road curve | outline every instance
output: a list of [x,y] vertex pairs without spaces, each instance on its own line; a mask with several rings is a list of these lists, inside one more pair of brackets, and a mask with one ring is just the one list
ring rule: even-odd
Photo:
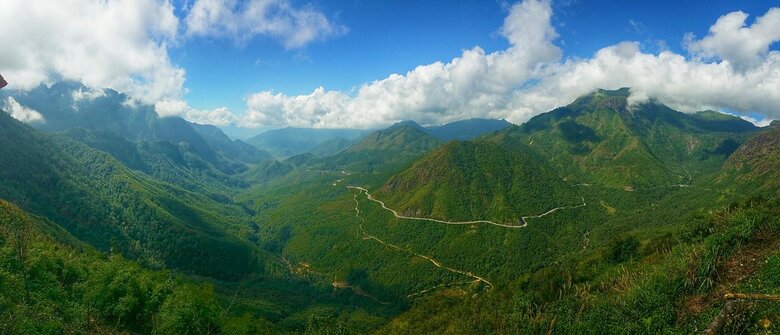
[[462,221],[449,221],[430,218],[414,217],[405,216],[400,214],[395,210],[390,208],[382,201],[377,199],[367,191],[369,190],[362,187],[350,185],[346,188],[351,189],[358,190],[363,193],[365,193],[368,199],[381,205],[383,209],[391,212],[396,218],[410,220],[426,221],[444,224],[453,225],[488,224],[501,227],[517,229],[520,228],[525,228],[528,224],[527,219],[533,219],[542,217],[563,209],[572,209],[587,206],[583,196],[582,198],[582,204],[574,206],[567,206],[557,207],[538,215],[525,216],[521,217],[522,224],[518,225],[504,224],[486,220]]
[[[365,230],[363,224],[366,221],[360,216],[359,203],[357,197],[357,193],[354,196],[356,216],[359,220],[359,226],[361,234],[366,238],[374,240],[377,242],[386,246],[427,260],[437,267],[475,279],[475,281],[482,282],[489,286],[490,290],[494,287],[493,284],[486,279],[468,272],[453,268],[447,266],[429,256],[416,253],[412,251],[393,244],[387,243],[373,235],[368,234]],[[354,187],[349,187],[353,189],[364,190],[366,189]],[[368,195],[367,191],[364,192]]]

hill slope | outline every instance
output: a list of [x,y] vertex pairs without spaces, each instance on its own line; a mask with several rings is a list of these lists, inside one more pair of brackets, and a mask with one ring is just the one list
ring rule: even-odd
[[446,124],[440,126],[426,127],[426,132],[431,135],[443,141],[460,140],[469,140],[485,134],[499,131],[513,125],[505,120],[483,119],[474,118],[470,119],[457,121]]
[[752,188],[752,191],[759,190],[773,190],[780,187],[780,128],[770,128],[742,144],[728,159],[724,165],[723,170],[718,179],[721,185],[727,185],[735,182],[737,187],[741,189]]
[[394,125],[386,129],[375,131],[342,152],[322,160],[324,168],[335,170],[343,170],[367,172],[380,171],[392,173],[403,167],[422,155],[441,145],[441,141],[427,134],[421,126],[411,121],[406,121]]
[[691,115],[678,112],[659,104],[651,102],[629,107],[628,103],[629,89],[622,89],[614,91],[600,90],[592,94],[579,98],[569,105],[535,117],[521,127],[510,130],[511,135],[529,146],[552,163],[562,176],[569,180],[598,183],[615,187],[638,187],[689,183],[692,177],[717,171],[728,156],[756,127],[742,119],[721,115],[716,116],[710,112]]
[[237,205],[219,202],[200,194],[187,191],[178,187],[151,179],[142,174],[131,171],[108,154],[88,147],[65,136],[53,136],[39,132],[13,119],[3,111],[0,115],[0,179],[0,197],[21,205],[26,210],[55,222],[83,241],[87,242],[102,250],[117,250],[133,258],[139,258],[151,265],[165,265],[189,272],[226,278],[231,278],[261,269],[260,255],[253,246],[233,235],[248,224],[248,212]]
[[520,217],[549,210],[555,204],[566,204],[579,201],[567,185],[531,150],[520,144],[503,144],[487,141],[473,142],[452,142],[419,159],[410,168],[387,181],[380,191],[380,197],[407,215],[412,216],[464,221],[482,219],[512,224],[519,223]]
[[201,127],[201,133],[192,124],[179,117],[160,117],[155,111],[154,106],[138,103],[126,95],[109,89],[98,91],[91,91],[81,84],[70,82],[58,82],[49,87],[42,85],[30,91],[10,91],[0,92],[0,96],[11,96],[23,106],[37,110],[43,117],[44,121],[31,124],[36,128],[47,131],[57,131],[78,128],[115,133],[132,142],[146,141],[150,142],[167,141],[177,144],[185,142],[206,161],[225,173],[232,174],[246,170],[245,163],[254,163],[268,158],[267,154],[253,148],[240,141],[232,142],[216,127]]

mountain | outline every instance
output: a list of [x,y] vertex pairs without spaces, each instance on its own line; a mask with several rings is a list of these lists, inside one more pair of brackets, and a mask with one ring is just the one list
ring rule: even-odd
[[441,142],[427,133],[425,129],[413,121],[404,121],[396,124],[383,130],[376,131],[368,135],[358,142],[349,147],[346,151],[352,153],[366,151],[388,150],[409,153],[416,153],[425,152],[440,145]]
[[22,105],[35,110],[41,114],[44,121],[31,124],[36,128],[47,131],[59,131],[76,128],[115,133],[132,142],[144,141],[148,142],[169,141],[175,144],[185,142],[206,161],[224,173],[231,174],[240,172],[246,169],[245,163],[255,163],[268,158],[267,154],[253,148],[240,141],[230,141],[217,127],[199,126],[200,132],[196,130],[196,126],[179,117],[160,117],[155,111],[153,106],[136,102],[126,95],[109,89],[93,91],[80,84],[72,82],[59,82],[49,86],[42,85],[29,91],[16,91],[0,92],[0,96],[11,96]]
[[236,236],[237,231],[249,225],[249,212],[226,199],[217,201],[202,194],[188,191],[177,186],[156,180],[128,169],[120,162],[105,152],[93,149],[64,135],[50,135],[37,131],[2,112],[0,116],[0,179],[0,198],[19,204],[25,210],[53,221],[81,240],[103,251],[115,250],[152,266],[167,266],[187,272],[224,278],[232,278],[263,269],[264,255],[247,242]]
[[429,135],[423,127],[412,121],[404,121],[384,129],[373,132],[350,145],[346,148],[330,156],[318,156],[311,152],[294,156],[287,159],[283,162],[299,167],[306,166],[307,169],[337,171],[372,172],[393,173],[398,169],[410,163],[415,159],[441,145],[441,141]]
[[294,168],[294,166],[285,162],[279,162],[275,160],[267,160],[253,166],[241,175],[242,179],[252,184],[256,184],[264,182],[277,177],[283,176],[291,172]]
[[[515,127],[491,120],[468,120],[447,126],[441,135],[410,120],[352,138],[335,136],[283,161],[272,160],[261,150],[228,138],[216,127],[192,124],[178,118],[160,118],[147,107],[123,103],[109,91],[40,89],[45,122],[29,127],[0,111],[0,322],[8,333],[236,333],[310,334],[369,333],[385,334],[586,333],[698,333],[715,324],[725,333],[775,332],[780,309],[770,302],[728,303],[723,293],[778,294],[780,266],[780,208],[778,175],[780,132],[772,127],[758,128],[738,118],[714,111],[683,114],[655,101],[630,105],[628,89],[596,91]],[[109,111],[100,124],[92,122],[102,103]],[[18,94],[19,102],[33,106],[29,96]]]
[[[269,152],[276,158],[285,159],[303,153],[310,152],[319,157],[325,157],[338,153],[370,132],[364,130],[348,129],[329,129],[295,128],[289,127],[282,129],[267,131],[248,140],[250,144]],[[439,126],[422,127],[411,121],[418,128],[424,132],[442,141],[459,140],[468,140],[486,133],[494,132],[505,128],[511,124],[503,120],[481,119],[469,119],[454,122]]]
[[738,118],[711,112],[685,114],[653,101],[633,106],[628,105],[629,90],[625,88],[616,91],[601,90],[577,99],[571,104],[537,116],[521,126],[508,131],[515,137],[549,160],[565,179],[584,182],[595,182],[618,187],[629,187],[687,183],[694,176],[716,172],[724,161],[750,133],[758,129],[750,123]]
[[354,142],[353,140],[349,140],[342,138],[334,138],[318,145],[309,151],[307,152],[316,157],[328,157],[336,154],[349,148]]
[[175,144],[169,141],[145,142],[131,142],[118,134],[109,132],[89,130],[82,128],[67,129],[63,134],[92,148],[108,153],[127,167],[134,170],[141,172],[158,180],[173,184],[191,191],[195,191],[216,199],[226,199],[228,194],[234,189],[246,185],[240,179],[224,173],[205,160],[186,142]]
[[457,121],[438,126],[426,127],[426,132],[431,135],[443,141],[460,140],[469,140],[475,138],[484,134],[496,132],[513,125],[505,120],[485,119],[474,118],[470,119]]
[[441,145],[441,141],[427,134],[424,128],[412,121],[404,121],[385,129],[373,132],[338,154],[320,160],[325,168],[332,170],[350,170],[366,172],[375,171],[393,172],[433,149]]
[[734,182],[744,190],[751,187],[753,192],[757,190],[772,190],[780,188],[780,153],[780,129],[774,128],[770,128],[745,142],[732,154],[724,164],[723,171],[719,177],[719,180],[724,183],[727,181]]
[[251,138],[246,142],[262,150],[265,150],[278,159],[285,159],[289,157],[308,152],[312,150],[319,145],[331,140],[339,138],[347,140],[354,140],[367,132],[363,130],[351,129],[330,129],[298,128],[290,127],[286,128],[268,131]]
[[274,159],[268,152],[259,149],[241,140],[232,140],[217,127],[212,125],[203,125],[191,123],[196,132],[202,136],[207,143],[219,153],[226,157],[234,159],[240,162],[255,164],[264,161]]
[[509,224],[522,224],[520,217],[549,210],[550,204],[569,203],[577,204],[579,200],[572,191],[539,156],[522,144],[508,142],[478,141],[474,142],[452,142],[424,156],[405,171],[390,178],[380,189],[380,197],[399,210],[409,216],[438,218],[444,220],[463,221],[483,219]]

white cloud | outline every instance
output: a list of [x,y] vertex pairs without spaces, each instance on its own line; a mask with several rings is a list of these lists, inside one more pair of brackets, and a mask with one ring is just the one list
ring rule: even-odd
[[746,121],[750,122],[759,127],[766,127],[770,125],[774,120],[766,118],[760,120],[756,118],[748,116],[743,115],[739,116],[739,117]]
[[309,4],[298,9],[288,0],[196,0],[186,17],[187,35],[194,36],[227,37],[232,39],[239,44],[244,44],[256,36],[263,35],[279,39],[286,48],[290,49],[303,47],[312,42],[343,34],[347,31],[346,27],[332,22],[322,13]]
[[521,123],[536,115],[569,103],[579,96],[600,88],[614,89],[627,86],[632,88],[631,103],[642,102],[651,96],[683,112],[726,108],[744,113],[757,112],[772,118],[780,118],[780,52],[767,50],[780,33],[780,8],[771,9],[748,28],[744,27],[744,15],[738,12],[725,15],[713,25],[708,36],[699,41],[689,34],[685,41],[694,55],[690,58],[664,49],[657,54],[643,53],[637,42],[623,42],[603,48],[587,59],[574,58],[561,60],[561,49],[553,43],[558,36],[550,22],[552,12],[549,0],[526,0],[512,6],[501,30],[502,35],[511,43],[508,49],[487,54],[479,46],[463,51],[462,55],[446,63],[442,62],[419,66],[403,75],[396,74],[361,86],[352,94],[320,88],[308,95],[292,96],[263,91],[247,98],[248,109],[240,124],[250,127],[292,125],[322,127],[370,127],[386,125],[403,119],[413,119],[425,124],[433,124],[471,117],[505,118],[515,123]]
[[74,102],[78,102],[84,100],[91,101],[106,95],[105,90],[101,89],[80,88],[73,92],[72,95]]
[[686,35],[686,46],[694,56],[706,59],[720,59],[728,61],[737,69],[743,71],[760,66],[767,55],[770,45],[780,40],[780,8],[772,8],[765,15],[758,17],[750,27],[745,26],[748,14],[740,11],[729,13],[720,17],[714,25],[710,27],[709,34],[701,40],[696,40],[692,34]]
[[191,122],[202,124],[208,124],[220,126],[226,126],[234,123],[239,119],[225,107],[222,107],[211,110],[197,110],[192,108],[185,102],[181,100],[169,99],[167,100],[161,100],[155,103],[155,110],[159,116],[163,117],[176,116],[180,116]]
[[103,1],[81,0],[4,0],[0,9],[0,21],[4,27],[0,37],[0,70],[13,88],[26,89],[61,79],[79,81],[92,88],[110,88],[129,93],[145,102],[151,103],[163,97],[178,97],[181,93],[185,76],[184,70],[172,64],[167,53],[167,45],[176,38],[179,24],[172,5],[166,0],[119,0]]
[[35,110],[25,107],[20,104],[12,97],[8,97],[3,103],[3,109],[8,113],[14,118],[20,121],[27,123],[32,123],[43,122],[44,120],[43,116]]
[[263,92],[251,95],[247,100],[248,110],[241,125],[253,127],[286,125],[324,127],[371,127],[406,119],[414,119],[423,123],[434,123],[474,116],[500,117],[509,113],[506,109],[512,97],[511,93],[541,72],[545,65],[557,62],[561,56],[561,50],[551,42],[558,36],[550,23],[551,9],[547,1],[528,0],[512,7],[501,31],[511,44],[507,50],[486,54],[479,46],[465,51],[461,56],[447,63],[438,62],[418,67],[404,75],[393,74],[387,78],[362,85],[354,96],[340,92],[317,89],[309,95],[293,96]]
[[636,42],[624,42],[598,51],[590,60],[570,60],[552,68],[545,78],[532,88],[516,92],[515,103],[532,111],[526,115],[513,115],[516,121],[523,121],[534,114],[568,103],[577,97],[599,88],[632,87],[631,102],[640,102],[652,96],[673,108],[686,112],[725,108],[745,112],[751,111],[777,117],[780,112],[776,107],[780,104],[780,53],[772,52],[761,65],[746,72],[737,71],[727,62],[704,62],[687,60],[684,56],[667,51],[657,55],[642,53]]

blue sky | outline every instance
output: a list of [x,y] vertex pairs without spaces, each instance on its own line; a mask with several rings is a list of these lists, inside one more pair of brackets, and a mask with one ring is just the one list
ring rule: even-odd
[[0,21],[14,30],[0,31],[0,44],[15,47],[0,49],[0,72],[9,82],[9,89],[25,90],[62,79],[81,82],[91,91],[79,96],[97,97],[104,87],[126,93],[137,102],[153,105],[160,116],[180,116],[194,122],[223,126],[262,129],[288,126],[373,128],[411,119],[430,126],[472,117],[505,119],[518,124],[599,88],[631,87],[631,104],[642,103],[652,98],[686,113],[709,109],[741,115],[760,125],[780,116],[780,1],[609,1],[603,0],[427,1],[223,0],[38,0],[33,7],[25,0],[2,0]]
[[[350,29],[345,35],[314,43],[298,49],[288,50],[272,38],[258,36],[244,46],[239,46],[229,40],[208,38],[191,40],[170,50],[172,60],[187,70],[187,100],[194,108],[209,109],[225,106],[238,113],[246,109],[245,97],[254,92],[270,90],[290,95],[307,94],[319,86],[332,90],[347,91],[366,82],[384,78],[393,73],[403,74],[419,65],[449,60],[460,55],[463,49],[479,46],[489,52],[507,48],[508,42],[498,32],[508,11],[509,3],[498,1],[444,1],[438,0],[416,1],[354,1],[294,1],[299,6],[310,4]],[[589,57],[600,48],[626,40],[642,42],[643,51],[657,53],[662,45],[678,53],[685,54],[682,44],[683,36],[690,32],[703,37],[712,23],[725,13],[741,10],[754,16],[764,14],[772,5],[779,6],[780,1],[650,1],[643,2],[603,0],[587,1],[553,1],[553,24],[560,36],[558,43],[563,47],[565,57]]]

